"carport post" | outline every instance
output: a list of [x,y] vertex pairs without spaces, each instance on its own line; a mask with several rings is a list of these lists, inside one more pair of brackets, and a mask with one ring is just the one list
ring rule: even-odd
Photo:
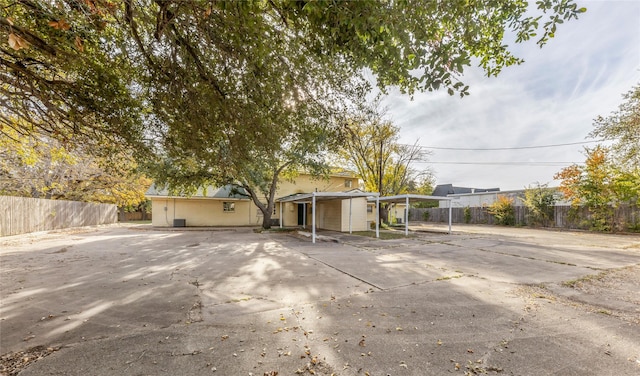
[[312,194],[312,243],[316,243],[316,196],[314,191]]
[[351,235],[352,231],[352,199],[350,196],[349,201],[350,204],[349,209],[349,232]]
[[452,200],[449,200],[449,230],[449,234],[451,234],[452,214]]
[[279,220],[280,228],[284,227],[283,226],[283,202],[280,202],[280,216]]
[[379,196],[376,196],[376,238],[379,238],[380,213],[379,210]]
[[408,236],[408,220],[409,202],[409,198],[408,196],[404,198],[406,199],[405,206],[405,236]]
[[303,202],[303,228],[306,229],[306,202]]

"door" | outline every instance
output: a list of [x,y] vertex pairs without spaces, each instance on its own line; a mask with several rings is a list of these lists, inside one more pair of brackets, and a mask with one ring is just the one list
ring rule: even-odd
[[305,205],[303,204],[297,204],[297,208],[298,216],[297,223],[299,226],[303,226],[304,224],[304,218],[305,220],[304,213]]

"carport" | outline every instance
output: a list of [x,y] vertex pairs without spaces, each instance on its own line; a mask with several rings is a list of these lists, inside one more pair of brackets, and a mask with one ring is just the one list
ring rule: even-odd
[[[316,204],[318,201],[333,200],[343,200],[348,199],[350,200],[349,211],[349,231],[351,234],[352,218],[352,213],[351,202],[353,198],[364,197],[370,199],[379,197],[379,193],[366,192],[355,190],[354,191],[342,192],[319,192],[305,193],[288,196],[277,199],[276,201],[281,203],[280,208],[280,217],[279,222],[281,229],[283,226],[283,207],[282,203],[289,202],[305,205],[304,214],[306,211],[306,204],[312,204],[312,242],[316,243]],[[303,219],[304,226],[306,226],[306,218]],[[377,230],[377,235],[379,234]]]
[[449,214],[448,217],[449,234],[451,234],[452,212],[452,206],[451,204],[452,198],[448,197],[434,196],[411,194],[404,194],[402,195],[370,198],[369,201],[376,202],[377,215],[376,228],[376,237],[379,237],[379,224],[380,220],[379,215],[379,205],[380,201],[383,201],[391,203],[404,203],[406,206],[404,218],[405,228],[405,236],[408,236],[408,228],[409,204],[413,202],[434,201],[439,201],[444,200],[448,201]]

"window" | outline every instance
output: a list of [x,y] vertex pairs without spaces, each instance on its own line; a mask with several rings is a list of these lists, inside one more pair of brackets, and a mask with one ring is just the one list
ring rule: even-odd
[[373,211],[373,206],[371,205],[367,205],[367,211],[368,213],[372,213]]
[[345,179],[345,187],[347,188],[351,188],[352,186],[352,180],[350,179]]
[[233,202],[223,202],[223,211],[226,212],[235,212],[235,203]]

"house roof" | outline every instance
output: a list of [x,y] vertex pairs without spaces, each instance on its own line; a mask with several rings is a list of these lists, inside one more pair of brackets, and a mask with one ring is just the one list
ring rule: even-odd
[[200,198],[223,199],[249,199],[244,189],[242,188],[231,185],[226,185],[222,187],[217,187],[209,186],[205,188],[199,188],[196,193],[189,195],[182,192],[178,192],[176,193],[170,192],[167,186],[162,187],[158,187],[154,184],[144,193],[148,197],[183,197]]
[[448,195],[455,194],[480,193],[481,192],[497,192],[501,190],[498,188],[491,188],[487,189],[481,188],[456,187],[451,184],[441,184],[437,185],[432,193],[432,196],[437,196],[444,197]]

